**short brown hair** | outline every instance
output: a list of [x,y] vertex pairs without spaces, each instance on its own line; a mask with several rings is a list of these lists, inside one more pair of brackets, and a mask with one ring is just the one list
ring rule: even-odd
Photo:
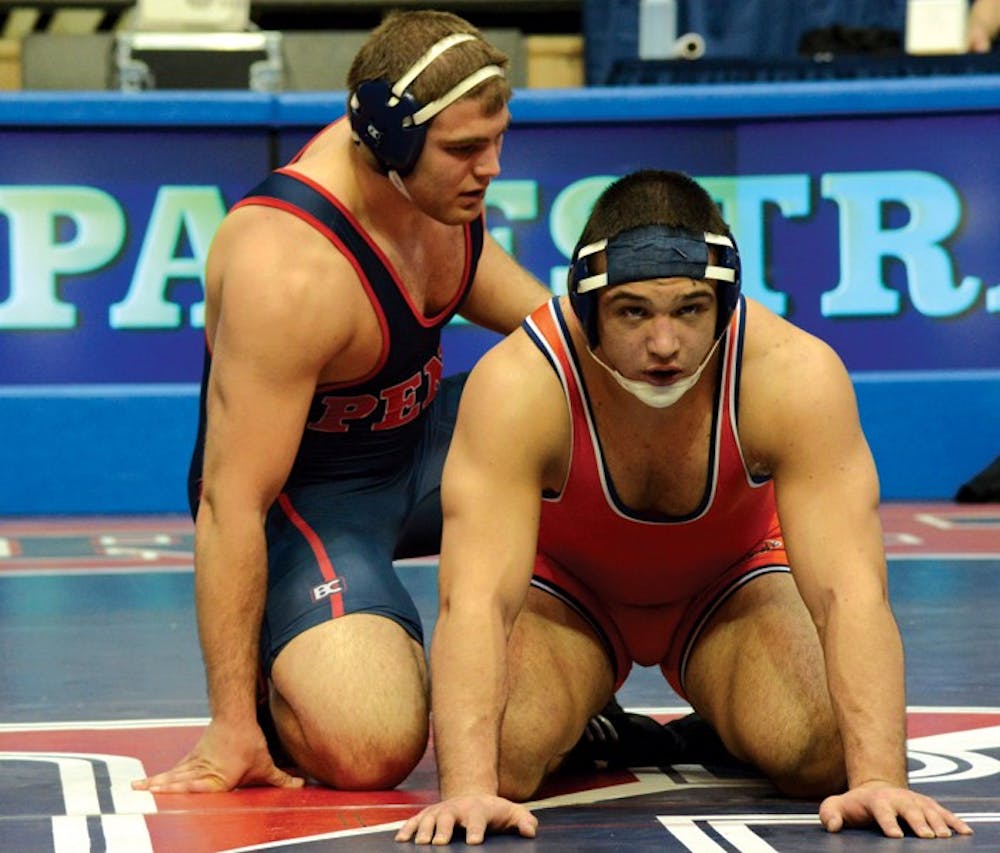
[[683,172],[647,169],[628,174],[610,185],[597,200],[584,228],[578,246],[585,246],[602,239],[611,239],[626,231],[646,225],[661,225],[693,232],[729,233],[729,229],[718,207],[701,185]]
[[[454,86],[479,69],[489,65],[496,65],[506,70],[510,61],[504,53],[487,42],[479,30],[463,18],[448,12],[420,10],[390,12],[372,32],[353,60],[346,80],[349,93],[353,94],[361,83],[370,80],[383,80],[392,85],[408,71],[426,51],[443,38],[456,33],[470,33],[477,38],[459,44],[442,53],[407,89],[420,103],[426,104],[442,96]],[[464,96],[481,98],[487,114],[497,113],[509,100],[513,92],[505,77],[491,77]]]

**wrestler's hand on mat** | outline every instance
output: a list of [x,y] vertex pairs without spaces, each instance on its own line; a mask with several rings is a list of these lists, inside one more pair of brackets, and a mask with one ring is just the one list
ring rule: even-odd
[[828,832],[836,832],[845,827],[861,827],[876,823],[886,837],[903,838],[904,832],[900,824],[901,818],[917,837],[928,839],[952,837],[953,833],[968,835],[974,832],[963,820],[928,796],[878,780],[874,780],[855,787],[843,794],[828,797],[820,804],[819,818]]
[[426,808],[405,822],[395,837],[396,841],[408,841],[412,839],[416,844],[428,844],[441,845],[449,843],[457,825],[464,827],[467,845],[482,844],[487,830],[501,831],[516,829],[523,837],[534,838],[538,820],[526,807],[496,796],[478,795],[453,798]]
[[217,722],[213,720],[192,750],[172,769],[131,783],[133,789],[150,791],[156,793],[194,793],[230,791],[238,787],[250,786],[301,787],[305,779],[291,775],[276,767],[268,750],[264,735],[257,726],[239,728]]

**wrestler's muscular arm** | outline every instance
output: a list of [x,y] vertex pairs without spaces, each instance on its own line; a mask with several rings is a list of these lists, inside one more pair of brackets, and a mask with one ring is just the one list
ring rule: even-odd
[[471,321],[504,335],[514,330],[529,313],[552,296],[551,292],[518,263],[486,232],[484,236],[484,244],[473,286],[461,310],[462,315]]
[[426,809],[405,824],[396,839],[447,844],[456,826],[465,826],[467,843],[481,843],[487,829],[516,828],[522,835],[533,836],[537,821],[524,807],[499,797],[498,759],[501,723],[508,696],[508,638],[527,592],[534,564],[542,487],[551,482],[561,447],[568,444],[564,397],[555,376],[521,330],[490,351],[474,369],[465,388],[455,434],[446,465],[442,489],[444,531],[439,578],[440,608],[431,648],[434,733],[442,802]]
[[199,634],[207,677],[211,723],[194,750],[172,769],[136,784],[155,791],[216,791],[257,784],[288,786],[302,783],[274,766],[255,717],[255,688],[259,657],[258,642],[267,584],[267,559],[263,522],[290,471],[319,374],[348,349],[358,320],[351,308],[360,289],[348,264],[312,229],[285,213],[255,207],[231,213],[214,241],[206,271],[208,298],[207,327],[214,355],[207,402],[208,414],[202,497],[196,522],[195,589]]
[[876,822],[887,836],[901,836],[899,818],[904,818],[917,835],[929,837],[968,829],[963,822],[931,799],[907,789],[904,668],[901,638],[889,604],[886,567],[878,509],[879,496],[876,469],[860,424],[851,380],[840,360],[828,346],[753,304],[747,327],[755,330],[744,359],[744,399],[755,401],[740,410],[746,417],[744,438],[765,460],[774,478],[778,508],[794,578],[817,627],[826,663],[827,683],[843,742],[848,778],[848,793],[826,800],[820,814],[828,830]]

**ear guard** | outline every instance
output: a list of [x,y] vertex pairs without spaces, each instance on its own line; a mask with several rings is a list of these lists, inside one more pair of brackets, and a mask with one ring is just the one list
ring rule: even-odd
[[660,225],[649,225],[628,230],[610,239],[601,240],[575,249],[568,276],[568,291],[573,309],[580,321],[592,349],[598,347],[597,318],[598,289],[616,284],[662,278],[679,277],[717,281],[718,319],[715,333],[720,337],[739,301],[741,279],[738,249],[731,235],[692,232]]
[[407,91],[396,97],[389,83],[383,80],[370,80],[361,83],[351,98],[350,107],[350,123],[357,138],[369,148],[385,171],[395,171],[402,176],[408,175],[415,165],[423,146],[428,128],[427,124],[416,124],[412,118],[423,106]]
[[349,118],[354,136],[371,150],[384,172],[394,172],[403,177],[409,174],[417,163],[425,141],[429,121],[438,113],[489,78],[504,75],[503,69],[495,65],[484,66],[460,81],[441,97],[426,105],[422,104],[407,91],[412,82],[443,53],[453,46],[477,38],[469,33],[456,33],[439,40],[393,84],[381,79],[365,81],[359,84],[349,101]]

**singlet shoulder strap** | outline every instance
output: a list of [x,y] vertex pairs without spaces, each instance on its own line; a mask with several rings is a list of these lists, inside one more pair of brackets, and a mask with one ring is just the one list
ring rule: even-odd
[[[286,210],[309,220],[357,261],[358,272],[380,270],[387,282],[395,282],[387,262],[373,246],[361,229],[346,210],[339,205],[334,198],[300,177],[278,170],[270,174],[238,202],[233,208],[249,205],[264,205]],[[457,312],[467,295],[475,276],[483,245],[485,228],[482,216],[478,217],[465,227],[468,257],[466,274],[450,310],[437,320],[442,324]],[[406,302],[399,285],[394,283],[392,287],[379,288],[383,299],[399,299],[401,305]]]
[[569,329],[560,305],[559,297],[554,297],[536,309],[522,322],[522,327],[530,339],[540,350],[556,373],[574,408],[583,401],[582,381]]
[[296,211],[301,211],[317,225],[333,234],[366,269],[373,265],[380,267],[385,266],[368,242],[346,213],[329,197],[300,178],[284,172],[277,171],[270,174],[238,202],[234,207],[257,204],[283,208],[299,215]]

